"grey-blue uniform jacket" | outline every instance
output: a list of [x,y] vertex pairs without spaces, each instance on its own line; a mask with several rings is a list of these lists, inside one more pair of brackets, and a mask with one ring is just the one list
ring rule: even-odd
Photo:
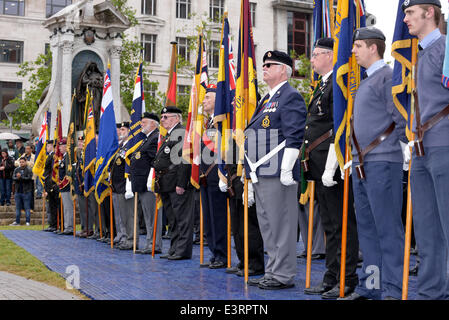
[[[417,85],[418,96],[421,119],[421,125],[439,112],[449,104],[449,90],[443,86],[441,81],[442,77],[442,73],[445,54],[445,48],[446,36],[440,34],[437,28],[434,32],[440,35],[437,40],[426,47],[418,53],[418,62]],[[445,117],[430,129],[424,133],[423,143],[424,147],[449,146],[449,118]],[[416,132],[416,122],[415,122],[413,131]]]
[[[364,157],[364,162],[375,161],[403,162],[403,158],[400,144],[398,140],[406,142],[405,130],[406,122],[395,106],[392,99],[392,69],[382,61],[378,61],[384,64],[361,82],[355,96],[353,116],[354,116],[354,132],[361,149],[363,150],[390,126],[393,121],[396,123],[395,130],[381,143]],[[358,162],[358,157],[357,150],[353,144],[352,153],[354,162]],[[368,75],[370,70],[368,69]]]
[[[268,153],[285,140],[286,142],[285,148],[291,148],[300,149],[303,140],[306,117],[307,112],[304,100],[298,91],[287,82],[283,85],[279,89],[264,106],[264,99],[262,99],[255,111],[250,122],[245,130],[245,153],[254,164],[261,158]],[[282,149],[268,161],[257,168],[256,174],[260,177],[279,177],[284,149]],[[293,168],[293,178],[298,182],[300,178],[300,168],[298,159]],[[251,170],[245,158],[245,171],[248,179]]]

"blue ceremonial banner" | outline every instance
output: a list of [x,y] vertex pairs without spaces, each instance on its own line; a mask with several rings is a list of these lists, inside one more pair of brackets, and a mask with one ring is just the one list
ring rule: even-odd
[[225,167],[225,157],[232,141],[232,129],[234,120],[233,109],[233,101],[235,97],[235,91],[236,87],[235,82],[235,68],[233,60],[233,55],[229,32],[229,24],[227,16],[225,16],[222,28],[222,36],[219,60],[219,66],[215,104],[214,115],[214,123],[217,123],[219,134],[216,135],[216,145],[218,165],[218,170],[219,178],[225,182],[227,181]]
[[447,88],[449,88],[449,23],[447,23],[446,41],[445,52],[445,57],[443,66],[443,70],[442,81],[443,85]]
[[95,171],[96,153],[95,125],[93,110],[92,100],[88,91],[88,95],[86,99],[88,108],[86,121],[86,125],[84,134],[85,140],[83,156],[84,155],[83,163],[84,183],[84,196],[88,197],[95,187],[94,182]]
[[133,98],[131,114],[130,115],[131,121],[130,125],[130,129],[127,146],[125,170],[125,174],[127,175],[131,172],[129,167],[130,163],[129,157],[139,146],[145,138],[146,136],[141,130],[141,121],[142,115],[145,110],[144,90],[143,85],[142,62],[140,62],[135,78],[135,82]]
[[95,183],[95,196],[98,203],[102,203],[105,197],[108,195],[110,183],[109,178],[109,166],[110,162],[114,157],[118,149],[118,140],[114,110],[109,65],[106,71],[103,89],[103,96],[101,104],[101,110],[98,139],[98,146],[96,158],[96,167],[94,185]]
[[393,101],[396,107],[402,115],[407,121],[407,127],[406,131],[408,139],[411,139],[411,125],[409,122],[410,118],[409,116],[411,103],[412,59],[413,50],[412,47],[412,40],[417,38],[411,35],[410,34],[407,25],[403,22],[405,15],[402,9],[402,5],[405,0],[400,0],[398,4],[396,23],[393,37],[391,53],[395,60],[392,81],[392,91]]
[[347,139],[349,135],[349,130],[346,130],[347,119],[352,115],[352,106],[349,102],[355,95],[358,85],[360,77],[360,70],[352,54],[353,40],[353,34],[355,29],[366,26],[364,3],[362,0],[339,0],[336,17],[334,53],[333,85],[334,103],[334,129],[336,134],[335,139],[335,146],[338,162],[342,169],[344,165]]

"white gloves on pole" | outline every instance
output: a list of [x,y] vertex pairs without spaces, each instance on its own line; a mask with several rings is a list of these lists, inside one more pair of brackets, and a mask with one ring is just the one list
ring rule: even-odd
[[150,169],[150,172],[148,176],[147,183],[147,191],[152,191],[152,179],[153,173]]
[[220,191],[225,193],[226,191],[227,193],[227,184],[220,179],[219,178],[219,183],[218,183]]
[[325,169],[322,176],[322,181],[323,185],[327,187],[331,187],[337,184],[337,183],[333,178],[335,174],[335,172],[338,166],[338,163],[334,144],[330,144],[329,150],[326,162]]
[[129,178],[126,179],[125,194],[125,199],[130,199],[134,197],[134,195],[132,191],[131,183],[129,179]]
[[296,162],[298,158],[299,153],[299,149],[291,148],[285,148],[284,152],[281,166],[280,179],[281,184],[288,186],[296,184],[296,182],[293,178],[292,172],[294,165]]
[[[248,181],[248,207],[251,207],[255,202],[254,192],[252,182]],[[244,205],[244,191],[242,194],[242,201]]]
[[409,167],[409,163],[411,159],[411,148],[415,147],[414,146],[414,141],[411,141],[407,144],[401,141],[400,140],[401,147],[402,149],[404,162],[403,163],[403,170],[408,171]]

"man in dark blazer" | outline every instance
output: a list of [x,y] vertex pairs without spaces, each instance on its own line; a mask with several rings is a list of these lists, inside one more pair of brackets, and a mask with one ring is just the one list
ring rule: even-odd
[[52,179],[52,174],[54,161],[53,140],[48,140],[46,146],[47,156],[45,164],[44,172],[43,176],[44,180],[44,190],[46,194],[47,207],[47,214],[49,227],[43,230],[48,232],[52,232],[56,231],[57,227],[57,213],[59,202],[59,189],[56,183]]
[[245,169],[246,177],[251,179],[255,194],[255,198],[258,221],[264,242],[264,248],[267,252],[268,260],[265,266],[265,273],[262,278],[249,281],[249,285],[258,285],[259,288],[273,290],[293,287],[296,274],[296,245],[298,218],[297,190],[300,177],[300,170],[298,157],[303,138],[306,115],[306,106],[303,99],[297,90],[291,87],[287,80],[291,76],[293,61],[286,53],[278,51],[267,51],[263,58],[263,78],[271,90],[261,101],[255,111],[249,124],[245,130]]
[[193,187],[190,182],[191,174],[191,164],[183,162],[182,155],[182,150],[185,128],[181,125],[182,121],[181,110],[175,107],[169,106],[163,108],[161,114],[161,125],[167,130],[167,134],[159,148],[153,163],[156,174],[156,179],[155,192],[159,193],[162,199],[164,212],[171,227],[171,245],[168,253],[159,257],[173,260],[190,259],[192,255],[193,235],[193,218],[194,206]]
[[[320,75],[321,77],[308,108],[304,139],[304,151],[308,169],[305,173],[306,180],[312,180],[316,182],[316,194],[320,209],[320,218],[326,237],[326,270],[322,283],[315,287],[307,288],[303,291],[307,294],[321,294],[323,299],[335,299],[339,297],[339,292],[342,222],[344,182],[341,177],[333,141],[335,137],[333,129],[333,87],[332,83],[333,57],[333,38],[328,38],[317,39],[312,55],[311,63],[314,72]],[[348,217],[345,294],[351,294],[358,282],[358,277],[356,272],[358,259],[358,245],[357,228],[354,210],[352,188],[350,189],[348,204]]]
[[[153,160],[155,159],[157,149],[159,133],[158,125],[159,121],[158,116],[153,113],[145,112],[142,117],[141,123],[142,125],[142,131],[146,136],[138,148],[133,153],[131,157],[131,180],[132,192],[137,192],[141,205],[147,231],[146,236],[146,242],[144,247],[135,253],[148,254],[152,253],[154,222],[155,209],[156,207],[156,196],[149,188],[151,179],[150,172]],[[155,247],[155,253],[161,253],[162,247],[161,229],[162,225],[162,216],[158,215],[156,240]]]

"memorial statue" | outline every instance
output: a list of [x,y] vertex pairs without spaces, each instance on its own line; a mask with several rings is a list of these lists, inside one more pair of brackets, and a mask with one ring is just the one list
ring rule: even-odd
[[99,69],[95,62],[90,61],[86,63],[86,64],[80,75],[77,85],[76,90],[76,100],[78,104],[79,110],[79,116],[77,121],[76,126],[78,130],[83,129],[84,125],[85,115],[86,89],[89,88],[89,91],[92,98],[95,124],[95,128],[99,129],[100,113],[102,96],[103,84],[103,73]]

